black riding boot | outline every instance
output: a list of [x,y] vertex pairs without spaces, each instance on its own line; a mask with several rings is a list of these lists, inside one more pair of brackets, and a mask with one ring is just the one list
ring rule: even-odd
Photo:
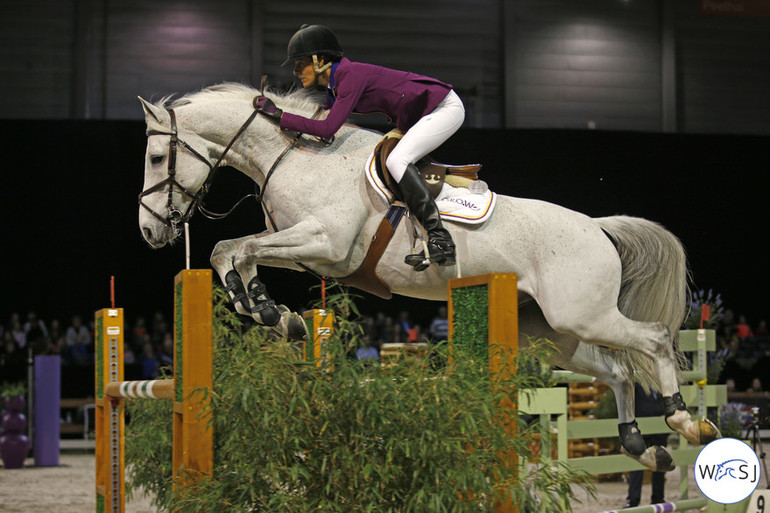
[[398,184],[403,198],[411,212],[427,232],[429,240],[427,244],[429,253],[429,260],[425,257],[424,253],[408,255],[405,259],[405,263],[414,267],[416,271],[422,271],[428,268],[431,262],[443,266],[455,264],[455,246],[449,233],[442,225],[438,208],[430,193],[427,185],[414,164],[409,164],[401,180]]

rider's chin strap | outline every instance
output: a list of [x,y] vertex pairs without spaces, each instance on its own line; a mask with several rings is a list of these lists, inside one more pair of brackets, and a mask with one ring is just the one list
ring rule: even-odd
[[317,55],[314,54],[312,57],[314,71],[316,74],[320,74],[331,68],[332,64],[332,62],[325,63],[322,67],[319,63]]

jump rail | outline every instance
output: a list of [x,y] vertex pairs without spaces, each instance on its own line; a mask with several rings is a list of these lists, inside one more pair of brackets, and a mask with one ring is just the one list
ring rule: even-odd
[[212,389],[212,274],[210,270],[185,270],[176,275],[174,283],[174,380],[123,381],[124,316],[122,307],[96,311],[96,369],[95,373],[96,415],[96,513],[125,513],[125,483],[124,398],[148,398],[169,399],[173,401],[173,475],[175,485],[183,484],[211,474],[213,467],[213,433],[202,414],[207,402],[193,395],[196,389]]

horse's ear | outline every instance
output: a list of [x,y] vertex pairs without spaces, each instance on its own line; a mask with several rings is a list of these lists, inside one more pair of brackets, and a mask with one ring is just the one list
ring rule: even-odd
[[167,111],[152,104],[148,102],[141,97],[138,97],[142,105],[145,114],[145,118],[148,123],[152,121],[156,123],[167,124],[171,121]]

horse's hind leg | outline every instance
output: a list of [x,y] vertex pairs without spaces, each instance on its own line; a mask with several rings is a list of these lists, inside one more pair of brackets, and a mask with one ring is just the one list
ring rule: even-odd
[[552,358],[553,363],[569,371],[590,375],[607,384],[614,391],[618,412],[619,433],[622,447],[627,454],[653,471],[667,471],[674,468],[673,459],[666,449],[661,447],[647,447],[635,420],[633,380],[633,372],[630,367],[614,356],[615,352],[579,342],[576,338],[567,334],[555,332],[546,323],[537,304],[531,304],[520,309],[520,331],[528,335],[547,338],[556,344],[559,350]]
[[618,412],[618,429],[621,445],[625,453],[652,470],[664,472],[672,470],[675,466],[671,454],[662,446],[647,446],[635,418],[635,401],[632,370],[613,356],[612,351],[578,342],[576,348],[568,354],[562,353],[553,362],[565,369],[594,376],[601,381],[608,384],[614,393]]
[[562,329],[570,331],[581,340],[594,345],[641,352],[648,358],[659,381],[659,390],[663,396],[664,414],[667,424],[682,435],[693,444],[705,444],[721,436],[715,425],[706,419],[694,421],[688,412],[680,394],[677,379],[677,372],[670,332],[667,326],[661,323],[633,321],[625,317],[615,308],[600,314],[592,313],[589,318],[584,310],[580,322],[576,322],[571,329],[562,324]]

